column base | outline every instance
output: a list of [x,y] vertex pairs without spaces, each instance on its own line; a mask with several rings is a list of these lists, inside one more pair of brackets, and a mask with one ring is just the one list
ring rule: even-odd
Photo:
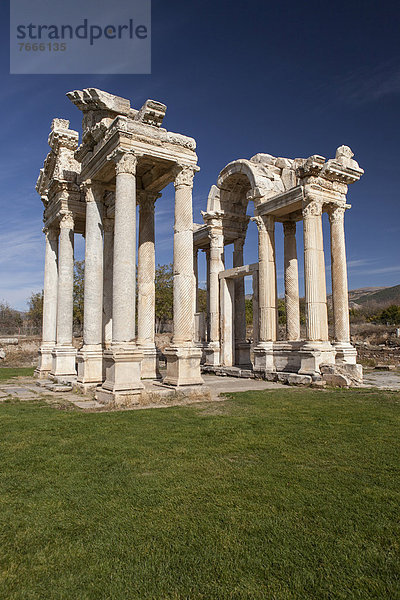
[[141,364],[141,379],[161,379],[159,368],[159,363],[157,350],[155,346],[140,346],[139,344],[138,348],[143,354],[143,358]]
[[103,379],[103,353],[101,345],[85,345],[77,353],[78,372],[77,383],[77,387],[84,391],[93,388],[102,383]]
[[52,353],[55,346],[55,342],[49,343],[51,344],[42,343],[39,349],[38,354],[39,358],[37,367],[34,372],[34,376],[40,379],[47,379],[51,372],[52,368],[52,360],[53,362]]
[[235,366],[249,367],[251,364],[250,354],[250,350],[251,346],[248,342],[242,341],[244,342],[238,342],[235,346]]
[[138,403],[137,398],[141,391],[144,387],[140,380],[140,365],[143,358],[143,353],[138,349],[136,345],[127,343],[113,346],[108,350],[104,350],[103,357],[106,368],[106,378],[102,386],[96,389],[95,397],[100,402],[105,404],[126,405]]
[[300,358],[300,365],[299,374],[302,374],[320,377],[320,365],[322,364],[326,365],[330,364],[335,365],[335,355],[336,353],[334,348],[329,341],[306,341],[299,352]]
[[167,374],[163,381],[163,385],[173,386],[175,387],[193,385],[203,385],[200,368],[200,362],[202,354],[201,349],[191,346],[172,346],[164,350],[167,360]]
[[357,352],[355,348],[348,342],[333,342],[333,346],[336,352],[335,360],[337,364],[356,364]]
[[205,365],[216,366],[220,366],[220,346],[219,342],[209,342],[203,349],[203,353],[205,357]]
[[76,381],[77,372],[76,371],[76,349],[72,346],[56,346],[53,348],[52,355],[52,368],[49,376],[53,379],[65,381]]
[[261,376],[265,376],[266,374],[275,372],[274,356],[273,353],[274,342],[270,341],[271,342],[259,342],[257,346],[255,346],[253,350],[254,356],[254,360],[253,371],[257,374]]

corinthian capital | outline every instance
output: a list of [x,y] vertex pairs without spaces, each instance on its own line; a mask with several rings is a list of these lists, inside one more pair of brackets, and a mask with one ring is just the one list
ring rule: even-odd
[[296,222],[294,221],[284,221],[283,224],[284,235],[287,236],[296,234]]
[[66,212],[61,216],[60,225],[60,229],[69,229],[73,230],[74,228],[74,222],[73,213],[71,212]]
[[49,241],[51,241],[56,240],[59,234],[58,230],[54,227],[44,227],[43,230],[43,232],[46,236]]
[[115,163],[116,170],[116,174],[125,173],[135,175],[136,173],[137,161],[137,157],[133,151],[129,150],[124,150],[117,148],[106,158]]
[[346,206],[340,206],[330,205],[327,210],[329,217],[329,219],[331,223],[336,222],[341,222],[344,220],[344,216],[346,208]]
[[183,166],[177,165],[174,170],[175,178],[174,183],[175,189],[181,186],[188,186],[193,187],[193,180],[195,172],[195,168],[190,166]]
[[155,204],[156,200],[162,195],[160,193],[145,191],[147,190],[141,190],[137,192],[137,203],[139,206],[141,212],[154,212]]
[[322,214],[322,203],[316,200],[310,200],[309,202],[304,205],[302,210],[303,218],[306,218],[312,216],[321,216]]
[[85,201],[88,202],[101,201],[104,194],[104,186],[101,182],[93,180],[85,180],[81,185],[81,189],[83,190],[85,197]]
[[274,230],[275,222],[274,217],[270,215],[257,215],[253,217],[252,216],[250,220],[256,223],[259,233],[264,232],[268,230],[270,231]]

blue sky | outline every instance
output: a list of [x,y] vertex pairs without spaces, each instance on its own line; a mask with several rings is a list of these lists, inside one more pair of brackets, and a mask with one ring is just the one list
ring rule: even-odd
[[[399,164],[400,52],[400,9],[397,2],[344,2],[326,3],[310,0],[306,2],[254,2],[152,0],[152,74],[108,76],[72,75],[9,75],[8,9],[5,2],[1,3],[2,51],[0,57],[1,158],[0,297],[22,311],[32,291],[41,290],[43,280],[44,238],[42,232],[42,204],[34,189],[38,173],[48,149],[47,139],[52,118],[57,117],[70,119],[72,128],[80,130],[81,112],[64,96],[68,90],[97,87],[130,99],[133,106],[138,109],[148,97],[164,102],[168,107],[164,124],[168,129],[192,136],[197,140],[200,172],[196,175],[194,189],[194,218],[200,223],[200,211],[205,209],[208,192],[223,167],[231,160],[250,157],[260,151],[291,158],[320,154],[330,159],[339,145],[349,144],[365,174],[361,181],[349,187],[348,201],[353,207],[345,216],[350,288],[400,284],[399,240],[400,232]],[[172,256],[173,189],[170,185],[156,204],[157,259],[159,263],[171,262]],[[252,224],[245,247],[245,262],[255,262],[257,255],[257,236]],[[281,294],[283,256],[282,231],[277,225],[278,280]],[[329,290],[329,232],[325,222],[326,260]],[[76,235],[76,254],[81,259],[83,251],[82,239]],[[204,281],[204,261],[200,259],[200,279]],[[227,265],[231,260],[231,251],[227,249]]]

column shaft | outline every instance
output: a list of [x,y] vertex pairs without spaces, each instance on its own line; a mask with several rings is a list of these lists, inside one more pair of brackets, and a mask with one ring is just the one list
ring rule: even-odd
[[[235,305],[235,312],[234,316],[235,320],[235,333],[236,343],[241,343],[246,341],[246,318],[245,295],[245,282],[243,277],[242,277],[234,281],[235,299],[234,303]],[[233,267],[238,267],[243,266],[243,252],[244,238],[238,238],[234,241],[233,262]]]
[[276,284],[275,243],[275,222],[273,217],[266,215],[267,216],[255,217],[258,226],[259,236],[259,316],[260,320],[259,337],[259,342],[270,342],[276,340],[277,326]]
[[113,219],[107,218],[104,221],[104,244],[103,267],[103,342],[105,347],[108,348],[112,341],[112,304],[113,282],[113,256],[114,234],[114,223]]
[[143,193],[140,198],[139,211],[139,237],[138,260],[138,333],[137,344],[143,346],[150,346],[154,347],[155,333],[155,237],[154,214],[154,203],[156,199],[156,195],[151,195]]
[[345,207],[336,207],[329,212],[331,239],[331,267],[333,308],[334,322],[335,340],[339,342],[350,342],[350,328],[349,315],[348,292],[348,284],[346,262],[344,219]]
[[193,310],[193,234],[192,199],[193,169],[188,167],[182,169],[177,176],[175,182],[175,214],[174,237],[174,269],[173,292],[174,301],[173,316],[174,327],[173,340],[173,345],[192,345],[194,315]]
[[283,222],[284,234],[284,268],[285,290],[286,322],[287,340],[292,341],[296,341],[300,339],[300,319],[299,296],[298,265],[296,239],[296,222],[292,221]]
[[303,210],[304,255],[305,298],[306,304],[306,336],[308,341],[328,341],[328,328],[325,273],[322,224],[322,207],[320,203],[312,200]]
[[102,217],[103,213],[102,194],[102,189],[99,185],[86,185],[86,220],[85,243],[85,269],[84,292],[84,321],[83,336],[84,346],[100,346],[102,342],[102,312],[103,290],[103,234]]
[[58,299],[57,314],[57,345],[72,346],[73,328],[73,292],[74,270],[74,221],[71,213],[67,213],[62,218],[60,222],[59,255]]
[[210,329],[210,342],[220,342],[220,292],[219,273],[224,270],[223,260],[224,242],[222,229],[222,225],[218,227],[212,227],[210,234],[210,249],[209,272],[209,307]]
[[113,343],[117,344],[131,342],[135,340],[135,301],[136,279],[136,165],[137,158],[132,154],[124,152],[116,166],[115,218],[114,231],[114,255],[113,278],[113,310],[112,333]]
[[46,238],[45,263],[44,285],[43,306],[43,320],[42,341],[43,343],[55,345],[56,341],[57,315],[57,303],[58,271],[57,259],[58,251],[58,230],[52,229],[45,230]]

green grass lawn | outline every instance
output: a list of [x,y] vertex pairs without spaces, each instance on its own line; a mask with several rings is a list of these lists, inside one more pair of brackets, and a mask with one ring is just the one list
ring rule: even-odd
[[16,368],[8,367],[2,367],[0,370],[0,383],[16,377],[23,376],[32,376],[34,372],[34,367],[25,367],[27,368],[21,367]]
[[256,600],[361,599],[400,599],[399,566],[399,448],[400,394],[360,390],[318,391],[282,390],[238,394],[224,402],[163,409],[102,413],[86,413],[57,410],[40,403],[3,403],[0,407],[0,598],[6,600],[92,600],[243,599]]

